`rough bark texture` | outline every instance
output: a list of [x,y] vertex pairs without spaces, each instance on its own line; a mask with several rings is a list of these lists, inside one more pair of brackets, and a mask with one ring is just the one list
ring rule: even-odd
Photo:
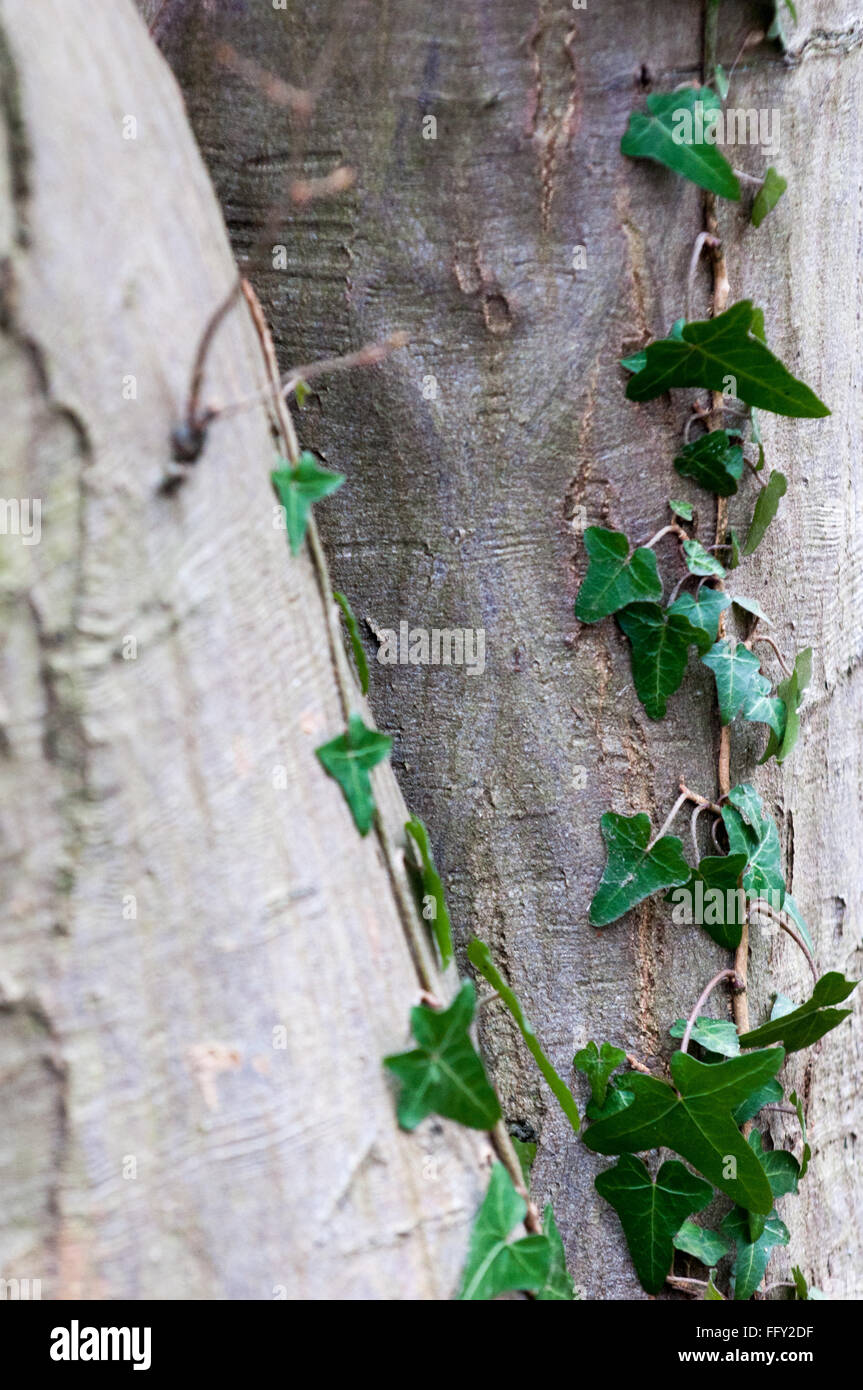
[[[684,313],[688,258],[705,216],[700,191],[654,166],[622,159],[617,145],[629,114],[650,87],[664,90],[701,74],[704,8],[693,0],[605,0],[578,11],[561,0],[446,0],[365,6],[313,0],[286,13],[255,5],[176,0],[162,8],[155,35],[179,77],[241,261],[269,207],[283,199],[294,141],[285,113],[216,60],[220,40],[300,86],[336,27],[347,27],[303,147],[302,174],[315,177],[345,160],[359,172],[353,193],[281,217],[275,242],[287,246],[287,270],[257,261],[250,270],[269,312],[285,367],[406,328],[411,346],[371,378],[337,377],[318,388],[301,416],[302,437],[350,480],[322,523],[335,578],[358,612],[379,628],[465,626],[487,631],[486,674],[419,666],[376,667],[371,697],[380,725],[396,732],[395,761],[406,796],[430,822],[462,943],[476,932],[492,944],[558,1066],[568,1070],[574,1046],[608,1037],[651,1062],[668,1049],[667,1030],[726,959],[702,934],[673,926],[662,904],[646,906],[602,933],[585,920],[603,860],[598,818],[606,808],[665,816],[681,775],[708,795],[715,791],[717,726],[710,677],[694,665],[664,724],[649,723],[633,692],[625,643],[610,621],[579,632],[571,607],[584,567],[579,525],[604,522],[645,538],[663,522],[668,495],[691,496],[710,535],[712,507],[670,470],[689,404],[681,393],[640,408],[626,403],[617,359]],[[765,308],[770,343],[834,408],[827,422],[766,421],[766,453],[792,479],[769,541],[733,578],[772,614],[781,648],[815,646],[815,672],[798,749],[783,771],[755,769],[763,736],[734,730],[732,777],[755,780],[781,823],[789,881],[814,929],[820,966],[861,974],[863,725],[861,460],[859,446],[861,189],[857,173],[863,76],[863,16],[850,0],[797,0],[800,19],[786,60],[775,43],[751,47],[738,63],[731,104],[780,110],[781,150],[735,149],[733,163],[755,174],[774,162],[790,181],[786,198],[759,232],[747,225],[747,205],[719,207],[734,300],[750,294]],[[861,1194],[855,1180],[863,1038],[858,1020],[791,1062],[785,1074],[804,1096],[815,1155],[802,1198],[783,1203],[792,1244],[775,1255],[775,1279],[798,1261],[832,1297],[860,1295]],[[592,1297],[639,1296],[616,1219],[591,1188],[596,1166],[543,1089],[505,1016],[491,1012],[485,1039],[509,1118],[541,1136],[534,1187],[554,1202],[576,1279]],[[775,989],[803,998],[807,968],[787,939],[755,934],[750,961],[752,1018],[759,1021]],[[746,34],[770,23],[771,4],[722,3],[719,57],[729,71]],[[732,503],[731,523],[745,530],[755,497],[751,482]],[[709,269],[697,277],[693,313],[709,308]],[[775,1142],[800,1142],[782,1115],[770,1123]],[[422,138],[427,115],[437,117],[437,139]],[[586,268],[572,270],[574,247],[586,247]]]
[[[4,534],[0,551],[2,926],[0,982],[0,1277],[42,1280],[42,1298],[450,1297],[486,1177],[487,1140],[450,1124],[426,1124],[418,1137],[399,1133],[381,1055],[402,1046],[419,983],[399,906],[406,884],[388,837],[358,837],[338,787],[324,775],[312,750],[343,727],[344,654],[307,551],[294,561],[273,521],[274,438],[263,406],[215,425],[194,474],[170,497],[159,491],[203,324],[236,275],[222,220],[171,75],[130,3],[94,7],[81,0],[0,3],[0,310],[3,498],[42,499],[41,544]],[[261,342],[243,301],[221,327],[208,368],[206,399],[244,397],[265,380]],[[391,772],[374,774],[389,831],[405,818]]]

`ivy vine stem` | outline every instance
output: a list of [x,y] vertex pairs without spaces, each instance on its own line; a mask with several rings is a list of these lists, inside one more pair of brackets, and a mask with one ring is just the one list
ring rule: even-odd
[[811,952],[802,937],[782,913],[776,911],[767,903],[760,900],[752,905],[750,911],[763,912],[771,917],[796,943],[805,957],[816,985],[819,977],[817,967]]
[[792,676],[792,672],[776,643],[773,638],[766,634],[758,634],[750,638],[750,646],[756,643],[761,642],[768,644],[774,652],[785,675],[789,678]]

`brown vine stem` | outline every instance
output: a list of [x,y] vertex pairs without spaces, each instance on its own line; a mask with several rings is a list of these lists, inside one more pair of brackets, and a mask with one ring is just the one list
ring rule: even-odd
[[716,974],[705,987],[692,1009],[687,1021],[680,1049],[683,1053],[687,1052],[691,1034],[700,1012],[704,1007],[714,988],[725,979],[729,980],[734,988],[740,988],[740,982],[734,969],[724,969]]
[[781,913],[776,911],[767,903],[759,900],[751,905],[750,912],[763,913],[770,916],[795,942],[805,957],[816,985],[819,977],[817,967],[811,952],[802,938],[797,931]]

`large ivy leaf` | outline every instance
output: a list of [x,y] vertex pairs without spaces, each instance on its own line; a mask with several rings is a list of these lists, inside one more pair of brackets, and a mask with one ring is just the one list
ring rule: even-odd
[[645,367],[630,378],[626,391],[627,398],[636,401],[650,400],[674,387],[701,387],[721,392],[726,391],[748,404],[781,415],[797,417],[820,417],[831,413],[810,388],[795,378],[751,330],[756,311],[751,301],[744,299],[714,319],[687,323],[682,330],[681,339],[662,339],[647,347]]
[[713,1266],[730,1251],[731,1245],[727,1238],[719,1233],[699,1225],[691,1220],[686,1220],[674,1238],[674,1247],[696,1258],[709,1268]]
[[660,599],[662,594],[662,585],[658,575],[656,556],[650,548],[640,546],[629,559],[629,542],[624,534],[597,527],[588,527],[584,533],[584,542],[589,558],[589,566],[577,597],[575,612],[581,622],[593,623],[636,601]]
[[647,96],[648,115],[632,112],[627,130],[621,141],[621,153],[634,158],[649,158],[682,175],[700,187],[731,200],[739,200],[741,195],[739,182],[730,165],[716,146],[713,127],[722,105],[712,88],[704,87],[700,89],[685,88],[669,93],[653,93]]
[[624,1050],[605,1042],[598,1049],[595,1042],[591,1041],[575,1055],[573,1063],[575,1069],[585,1074],[590,1082],[592,1098],[597,1107],[602,1107],[605,1103],[609,1080],[612,1074],[627,1058]]
[[572,1301],[576,1298],[573,1281],[567,1270],[563,1244],[554,1218],[552,1206],[548,1203],[544,1209],[543,1224],[543,1233],[549,1243],[550,1259],[549,1270],[545,1282],[536,1295],[537,1301]]
[[574,1097],[542,1049],[531,1025],[528,1021],[515,994],[495,967],[488,946],[474,937],[468,948],[468,959],[500,996],[514,1020],[542,1075],[552,1091],[574,1130],[578,1132],[581,1122]]
[[[733,951],[740,942],[747,909],[746,901],[737,892],[741,885],[741,876],[748,862],[746,854],[738,853],[724,856],[704,856],[685,887],[672,890],[667,899],[684,909],[682,919],[683,924],[698,923],[720,946]],[[681,920],[676,911],[674,917],[675,923]]]
[[732,1111],[777,1073],[786,1058],[782,1048],[767,1049],[717,1063],[702,1063],[677,1050],[671,1057],[670,1068],[673,1084],[635,1072],[626,1076],[626,1089],[634,1097],[626,1108],[592,1123],[583,1139],[593,1151],[608,1154],[633,1153],[661,1146],[670,1147],[731,1198],[751,1211],[769,1213],[774,1199],[764,1170],[734,1121]]
[[305,536],[310,511],[313,503],[334,492],[345,482],[345,475],[322,469],[311,452],[303,452],[297,465],[292,467],[283,460],[287,467],[271,472],[271,480],[279,500],[285,511],[286,526],[292,554],[298,554]]
[[[733,1057],[740,1055],[740,1046],[737,1031],[733,1022],[729,1020],[718,1020],[703,1016],[698,1016],[690,1034],[691,1040],[709,1052],[726,1057]],[[671,1027],[670,1034],[674,1039],[683,1038],[686,1027],[686,1020],[678,1019]]]
[[781,763],[789,756],[796,744],[799,734],[800,726],[799,709],[806,689],[811,678],[812,662],[812,650],[810,646],[797,654],[791,676],[780,683],[777,688],[777,695],[784,703],[786,715],[781,737],[772,731],[764,754],[759,762],[764,763],[772,756],[776,757],[777,762]]
[[663,1163],[654,1182],[643,1162],[636,1157],[625,1154],[613,1168],[597,1175],[594,1187],[613,1206],[619,1217],[639,1280],[647,1293],[656,1294],[664,1283],[672,1264],[674,1236],[687,1216],[706,1207],[713,1194],[710,1184],[695,1176],[676,1160]]
[[[453,946],[450,919],[441,880],[434,863],[426,827],[418,817],[413,817],[405,823],[405,831],[414,841],[419,851],[422,867],[418,874],[424,899],[429,899],[434,912],[432,924],[442,964],[444,970],[453,958]],[[427,910],[424,904],[423,912],[424,918]]]
[[763,182],[757,192],[751,210],[751,222],[757,229],[774,208],[787,188],[787,180],[779,174],[774,167],[770,166],[767,170]]
[[770,682],[760,674],[760,662],[756,655],[735,639],[725,638],[716,643],[712,649],[702,657],[702,661],[714,672],[721,722],[727,726],[740,711],[748,721],[767,723],[775,736],[780,739],[785,723],[785,704],[780,698],[772,696]]
[[333,596],[341,609],[348,632],[362,692],[366,696],[369,688],[369,669],[367,660],[360,636],[358,624],[350,604],[345,595],[333,589]]
[[744,468],[744,458],[738,435],[733,435],[723,429],[717,429],[703,435],[685,446],[674,460],[674,467],[681,475],[695,480],[699,485],[721,497],[727,497],[735,494]]
[[398,1105],[398,1121],[403,1129],[412,1130],[427,1116],[434,1113],[476,1129],[490,1130],[501,1116],[498,1099],[486,1076],[483,1064],[468,1035],[475,1008],[475,991],[472,981],[466,980],[449,1008],[439,1010],[423,1004],[411,1009],[411,1030],[419,1047],[411,1051],[384,1057],[384,1064],[403,1083]]
[[679,690],[687,664],[689,647],[703,641],[700,631],[693,628],[685,616],[662,609],[658,603],[635,603],[617,613],[617,621],[631,643],[631,665],[636,692],[650,719],[662,719],[665,715],[669,696]]
[[365,726],[360,716],[353,714],[349,717],[348,730],[315,750],[317,757],[330,776],[339,783],[351,810],[356,825],[362,836],[366,835],[372,824],[375,806],[369,774],[370,770],[389,755],[393,738]]
[[551,1259],[551,1248],[547,1235],[530,1235],[514,1241],[509,1238],[515,1226],[524,1219],[527,1208],[523,1198],[516,1192],[508,1173],[501,1163],[496,1162],[492,1169],[488,1190],[474,1223],[459,1298],[464,1301],[489,1300],[504,1292],[515,1290],[538,1292],[548,1281]]
[[753,1295],[764,1277],[772,1248],[778,1245],[786,1245],[790,1237],[787,1229],[775,1212],[771,1212],[757,1241],[750,1241],[747,1212],[736,1205],[721,1222],[721,1230],[736,1244],[736,1254],[732,1274],[735,1301],[747,1300]]
[[859,982],[846,980],[840,972],[829,972],[818,980],[809,999],[795,1010],[776,1018],[741,1036],[740,1041],[743,1048],[759,1047],[780,1041],[787,1052],[797,1051],[809,1046],[841,1023],[852,1011],[829,1007],[846,1000]]
[[692,871],[682,854],[682,842],[678,837],[666,835],[650,846],[651,826],[649,817],[643,812],[629,817],[608,811],[601,817],[601,829],[607,850],[607,861],[598,889],[590,904],[589,919],[593,925],[604,926],[618,919],[639,902],[664,888],[675,887],[689,880]]
[[785,892],[785,882],[781,867],[781,854],[778,830],[772,818],[764,812],[760,797],[750,784],[742,783],[731,789],[728,801],[722,808],[722,816],[729,839],[730,852],[747,854],[747,865],[743,875],[743,887],[749,894],[777,894],[776,898],[770,898],[771,904],[781,909]]
[[677,614],[687,619],[693,628],[705,635],[698,641],[699,650],[703,655],[717,639],[720,614],[730,606],[731,598],[721,590],[702,585],[695,595],[684,591],[667,609],[669,614]]
[[756,550],[777,513],[780,501],[787,491],[787,480],[781,472],[775,469],[771,473],[767,483],[759,492],[752,519],[743,550],[743,555],[748,556]]

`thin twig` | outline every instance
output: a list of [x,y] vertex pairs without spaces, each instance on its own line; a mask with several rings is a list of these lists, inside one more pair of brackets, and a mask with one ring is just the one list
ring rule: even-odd
[[680,1049],[683,1053],[687,1052],[691,1034],[697,1018],[705,1005],[714,988],[725,979],[729,979],[739,985],[738,977],[733,969],[724,969],[716,974],[713,978],[705,987],[695,1004],[688,1018]]
[[625,1055],[626,1059],[635,1070],[645,1075],[652,1076],[653,1074],[648,1067],[633,1055],[627,1052]]
[[696,803],[692,812],[690,824],[691,837],[696,859],[700,858],[697,834],[697,823],[698,817],[707,807],[701,803]]
[[639,543],[639,548],[653,548],[654,545],[667,534],[674,533],[681,539],[687,540],[690,539],[689,535],[676,521],[663,526],[651,539]]
[[817,983],[819,977],[817,967],[811,952],[798,932],[782,913],[774,909],[767,903],[759,899],[750,906],[749,915],[753,912],[763,912],[770,916],[796,943],[806,958],[814,980]]
[[676,817],[681,808],[689,798],[688,792],[683,791],[678,798],[663,824],[659,830],[650,842],[645,852],[649,852],[652,848],[665,834]]
[[782,654],[773,638],[766,634],[758,634],[750,638],[752,644],[759,642],[767,643],[773,650],[786,677],[791,677],[792,671],[787,664]]
[[681,778],[679,785],[681,793],[690,801],[702,808],[710,808],[716,815],[721,815],[721,806],[718,804],[692,791]]
[[718,243],[717,238],[709,232],[703,230],[696,238],[691,256],[687,281],[686,298],[686,315],[687,321],[691,321],[692,317],[691,306],[691,300],[695,277],[700,257],[705,246],[714,249]]
[[[335,357],[293,368],[279,379],[278,386],[281,395],[286,399],[302,384],[326,374],[362,367],[377,365],[392,353],[406,346],[408,339],[404,332],[397,332],[385,340],[365,345],[355,352],[339,357]],[[257,404],[271,393],[272,385],[268,384],[257,392],[221,407],[214,407],[211,412],[212,418],[229,416]]]

